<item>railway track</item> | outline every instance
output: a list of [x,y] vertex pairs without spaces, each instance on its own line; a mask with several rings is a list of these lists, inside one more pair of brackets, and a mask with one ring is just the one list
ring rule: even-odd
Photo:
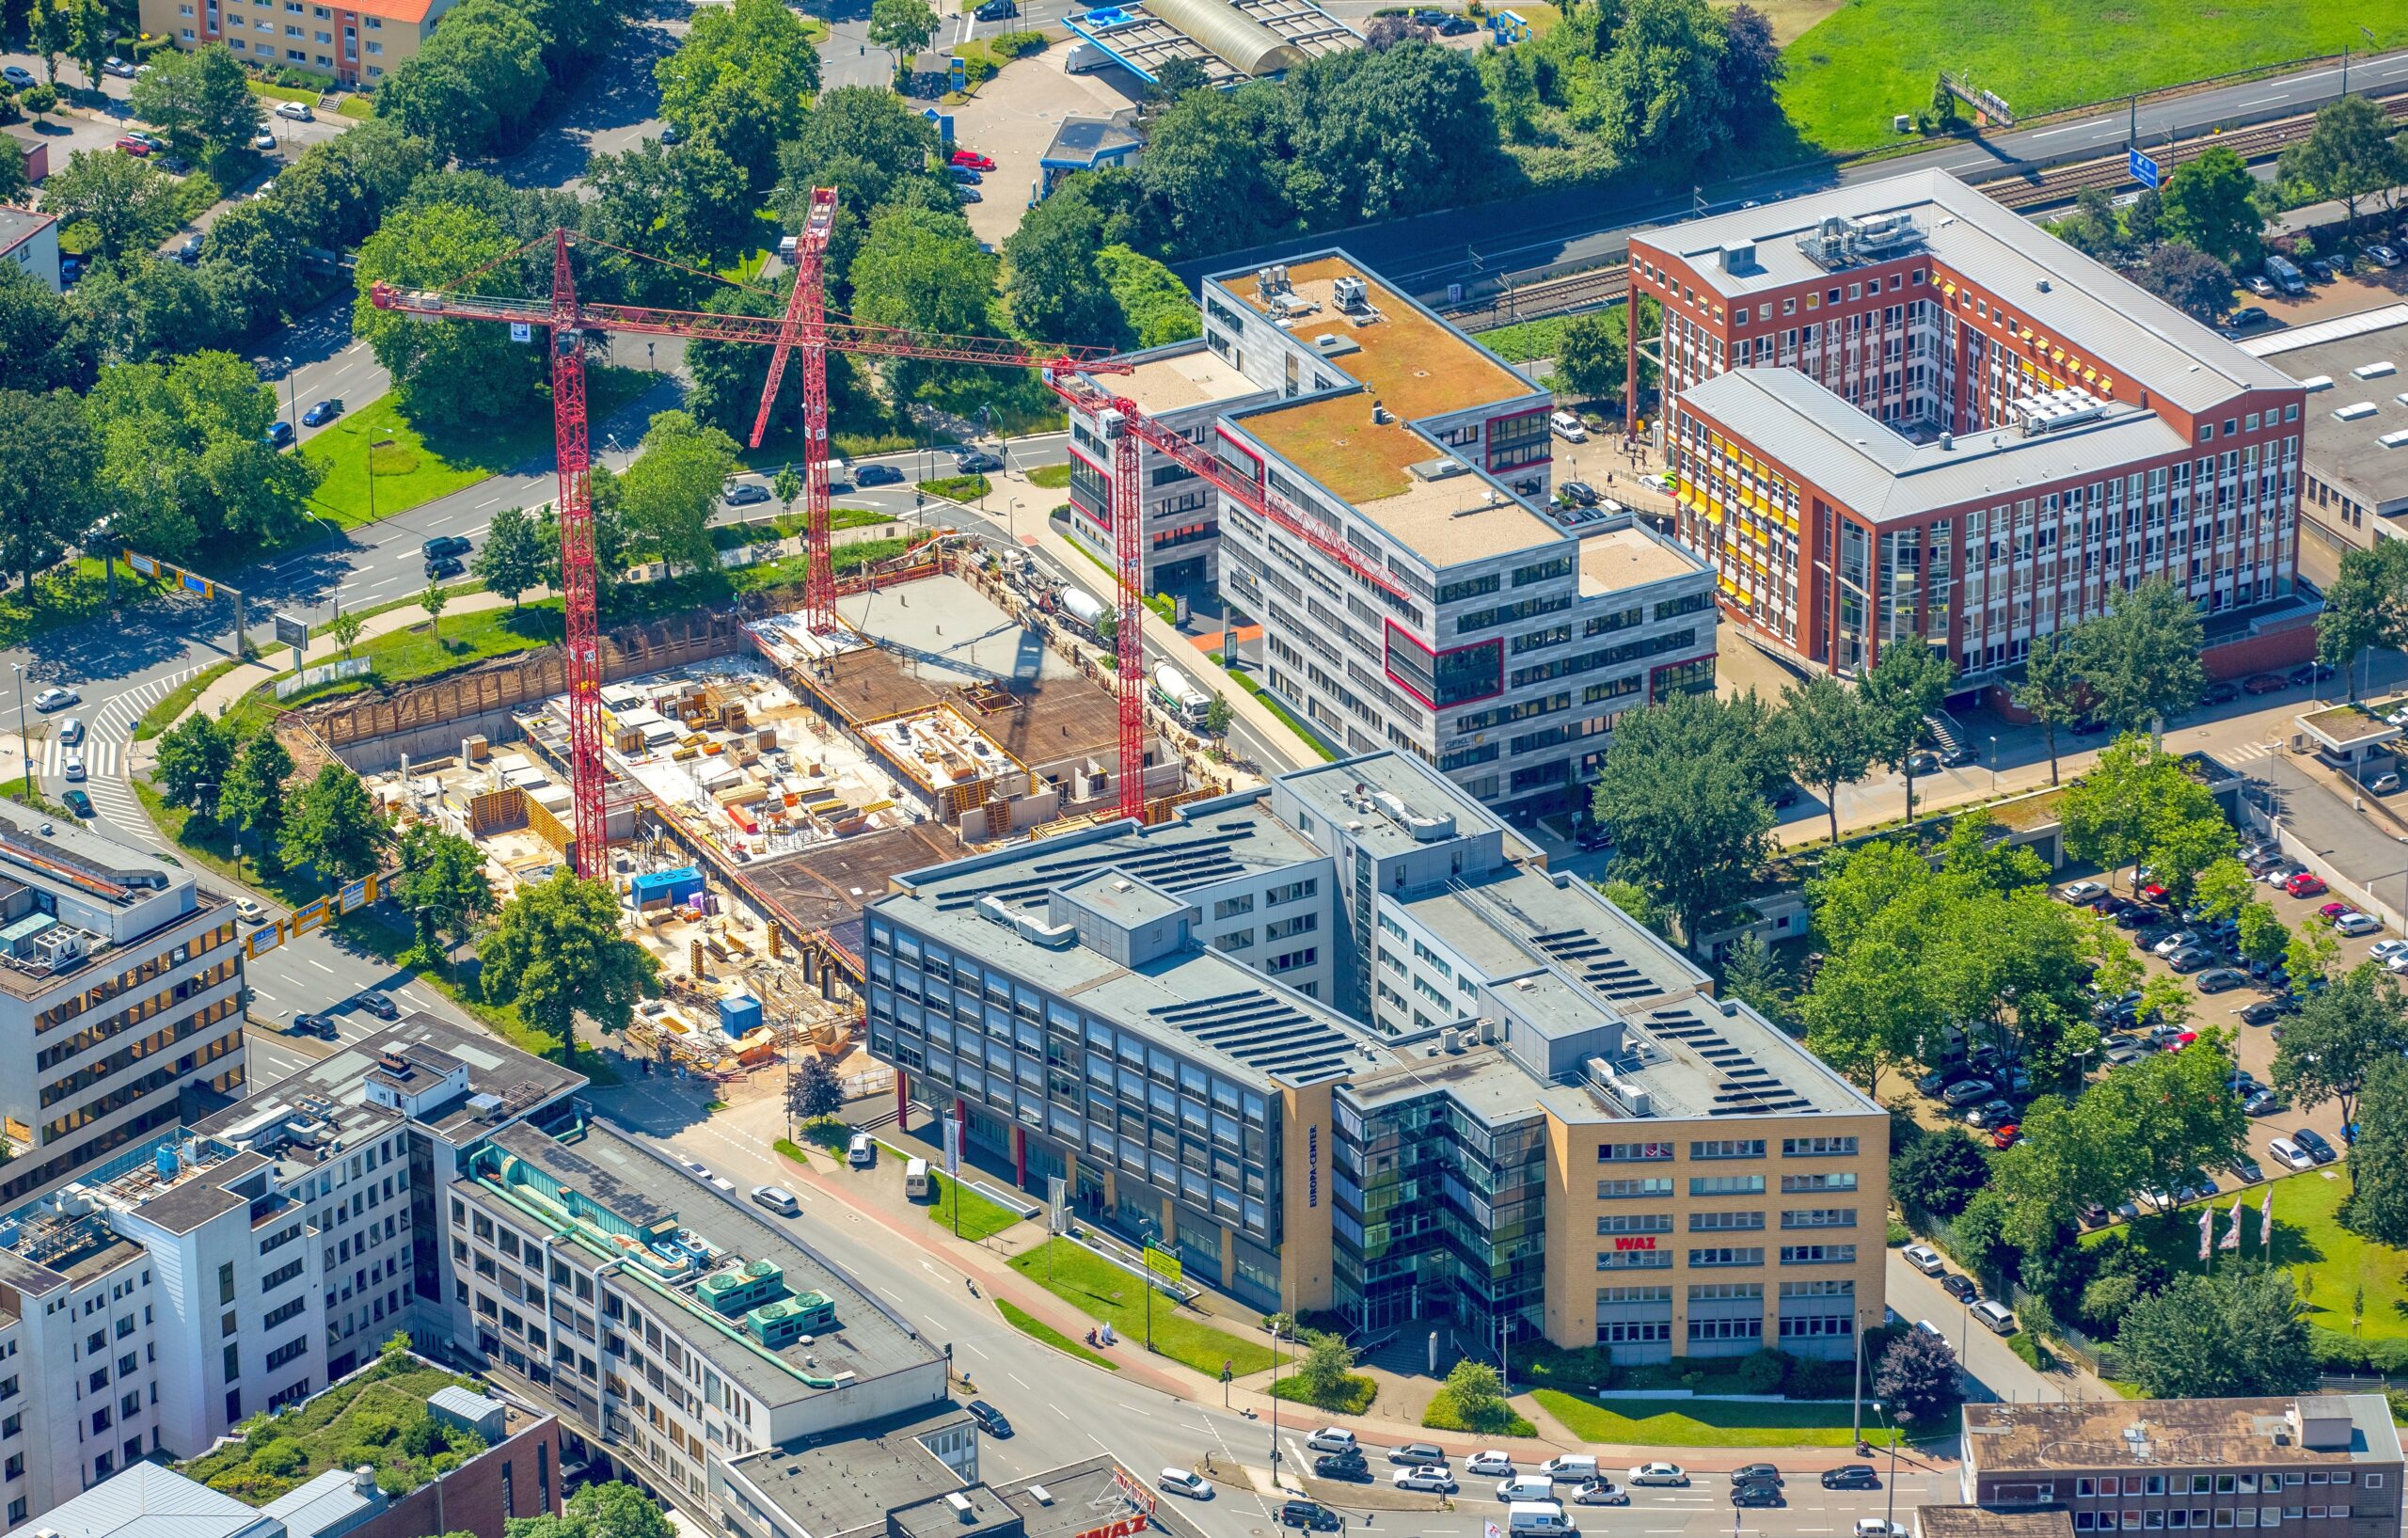
[[[1627,266],[1619,262],[1607,266],[1544,278],[1514,287],[1486,301],[1441,308],[1447,318],[1475,333],[1520,322],[1578,313],[1624,302],[1628,292]],[[2070,202],[2077,194],[2094,188],[2122,188],[2130,182],[2128,160],[2122,154],[2052,167],[2025,176],[1997,177],[1977,185],[2004,207],[2019,213]],[[2314,122],[2310,115],[2223,134],[2206,135],[2147,151],[2165,175],[2213,147],[2228,148],[2249,163],[2268,159],[2306,135]],[[2408,122],[2408,97],[2395,97],[2382,103],[2393,122]]]

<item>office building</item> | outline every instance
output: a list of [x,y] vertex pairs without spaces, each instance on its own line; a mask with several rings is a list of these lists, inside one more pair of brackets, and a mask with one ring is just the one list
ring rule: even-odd
[[725,1467],[731,1493],[726,1526],[733,1538],[1122,1538],[1149,1530],[1172,1538],[1197,1538],[1196,1529],[1168,1510],[1151,1483],[1106,1455],[993,1484],[980,1479],[976,1429],[960,1411],[948,1406],[924,1414],[895,1418],[841,1436],[814,1437],[733,1460]]
[[1964,1500],[1993,1511],[2063,1507],[2075,1533],[2248,1528],[2276,1529],[2294,1538],[2394,1538],[2400,1527],[2401,1444],[2382,1393],[2257,1398],[1967,1404],[1960,1477]]
[[236,1093],[245,1082],[242,953],[231,899],[198,885],[190,873],[164,859],[13,805],[0,808],[0,1118],[13,1158],[0,1171],[0,1211],[51,1191],[114,1152],[177,1125],[198,1098]]
[[1445,1317],[1468,1340],[1608,1343],[1625,1362],[1784,1348],[1808,1356],[1847,1355],[1859,1319],[1881,1317],[1887,1115],[1746,1007],[1713,999],[1705,974],[1580,881],[1558,875],[1505,822],[1417,757],[1385,752],[1278,777],[1269,787],[1189,805],[1155,828],[1116,823],[913,872],[865,908],[870,1050],[898,1069],[898,1096],[962,1118],[970,1146],[1034,1193],[1059,1177],[1082,1217],[1179,1252],[1190,1275],[1258,1307],[1344,1310],[1373,1331]]
[[2402,535],[2401,518],[2408,509],[2408,305],[2393,305],[2268,332],[2242,341],[2242,348],[2291,376],[2305,393],[2300,539],[2301,574],[2321,587],[2331,583],[2342,554]]
[[1661,330],[1633,348],[1627,404],[1640,415],[1639,352],[1661,363],[1662,405],[1651,426],[1677,479],[1680,538],[1712,563],[1723,612],[1766,646],[1847,675],[1870,669],[1885,642],[1912,639],[1943,650],[1972,684],[2020,664],[2033,640],[2102,612],[2111,594],[2152,579],[2169,579],[2211,619],[2210,671],[2262,665],[2268,634],[2294,652],[2308,644],[2305,610],[2292,598],[2303,392],[2291,378],[1942,171],[1909,174],[1640,232],[1631,238],[1631,292],[1662,304]]
[[368,89],[419,53],[454,0],[355,0],[338,5],[266,0],[138,0],[141,27],[146,34],[171,39],[185,51],[222,41],[238,60],[263,71],[288,68],[323,75],[347,87]]
[[[1273,513],[1268,520],[1221,497],[1216,533],[1218,583],[1232,626],[1261,624],[1259,679],[1329,741],[1352,754],[1396,749],[1434,767],[1482,802],[1528,817],[1576,804],[1622,710],[1714,685],[1714,578],[1701,561],[1615,508],[1570,508],[1547,516],[1552,396],[1339,251],[1278,266],[1205,278],[1203,348],[1221,367],[1222,400],[1192,404],[1180,426],[1214,451],[1228,473],[1256,486]],[[1073,499],[1095,522],[1110,472],[1112,425],[1072,415]]]

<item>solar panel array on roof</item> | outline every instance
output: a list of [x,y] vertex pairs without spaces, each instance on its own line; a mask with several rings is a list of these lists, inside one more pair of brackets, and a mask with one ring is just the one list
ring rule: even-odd
[[1812,1104],[1728,1040],[1711,1020],[1683,1007],[1652,1010],[1642,1023],[1645,1029],[1656,1036],[1683,1044],[1723,1076],[1714,1088],[1709,1116],[1761,1115],[1777,1112],[1812,1110]]
[[1652,996],[1663,991],[1597,936],[1586,930],[1558,930],[1532,933],[1529,940],[1549,958],[1571,966],[1579,981],[1603,997],[1619,1003]]
[[1250,989],[1149,1009],[1149,1015],[1200,1042],[1265,1073],[1304,1085],[1339,1076],[1346,1071],[1346,1054],[1354,1043],[1346,1036],[1287,1002],[1260,990]]
[[934,899],[940,911],[959,911],[992,896],[1008,905],[1030,905],[1046,898],[1052,892],[1108,867],[1176,894],[1244,874],[1248,867],[1231,853],[1233,847],[1255,836],[1251,819],[1239,819],[1201,831],[1197,836],[1182,838],[1155,833],[1143,840],[1116,838],[1082,847],[1065,857],[1007,867],[1020,878],[990,884],[970,885],[941,893]]

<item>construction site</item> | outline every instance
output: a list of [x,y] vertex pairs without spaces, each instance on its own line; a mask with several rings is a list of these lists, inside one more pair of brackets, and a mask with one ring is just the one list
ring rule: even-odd
[[[684,642],[673,666],[618,675],[651,654],[606,646],[601,692],[609,879],[620,894],[627,930],[659,959],[666,995],[643,1004],[626,1042],[635,1053],[686,1072],[726,1078],[817,1052],[845,1072],[856,1070],[861,909],[900,873],[1121,814],[1119,721],[1113,654],[1025,553],[948,534],[838,596],[833,629],[813,632],[800,612],[770,612],[715,631],[718,647]],[[403,698],[352,702],[288,719],[325,751],[363,770],[372,794],[404,824],[426,821],[478,844],[499,899],[550,878],[569,859],[576,829],[566,694],[526,696],[527,680],[487,677],[415,685],[524,703],[470,715]],[[1180,721],[1149,714],[1144,790],[1149,818],[1186,800],[1253,783]],[[364,736],[343,710],[405,722],[416,752],[394,753],[392,735]],[[428,720],[457,721],[457,735],[438,744]],[[530,658],[539,684],[559,675]]]

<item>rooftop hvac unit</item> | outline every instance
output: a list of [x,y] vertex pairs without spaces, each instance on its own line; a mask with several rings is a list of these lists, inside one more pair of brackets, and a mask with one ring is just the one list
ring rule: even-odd
[[1338,309],[1350,312],[1369,308],[1368,288],[1364,279],[1358,276],[1348,275],[1336,278],[1333,287],[1333,297]]
[[55,970],[80,961],[87,954],[85,936],[79,931],[61,926],[53,928],[35,937],[31,945],[32,956],[37,964],[45,965]]

